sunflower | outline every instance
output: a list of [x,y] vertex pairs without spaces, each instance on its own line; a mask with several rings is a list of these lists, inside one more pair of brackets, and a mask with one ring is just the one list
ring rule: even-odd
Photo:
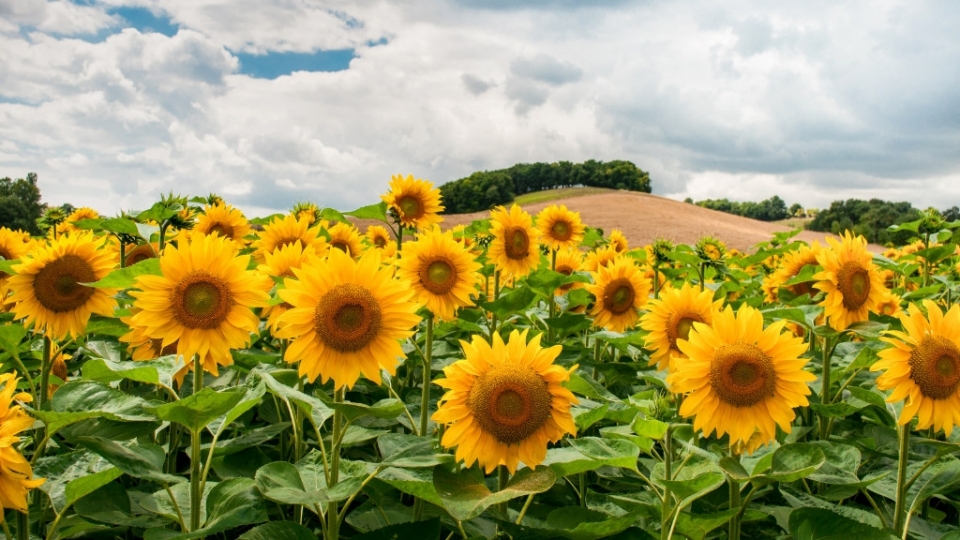
[[666,380],[673,392],[687,395],[679,411],[683,417],[695,417],[694,428],[708,435],[715,431],[718,438],[728,433],[730,445],[744,444],[750,450],[773,440],[776,434],[776,425],[789,434],[795,414],[792,408],[808,405],[807,395],[811,393],[808,382],[815,380],[816,376],[804,370],[807,360],[799,357],[808,349],[803,340],[788,333],[781,333],[787,321],[780,320],[763,329],[763,317],[760,311],[745,304],[735,314],[730,307],[714,315],[712,326],[696,321],[687,339],[677,339],[677,346],[689,358],[673,364],[673,371]]
[[700,238],[695,246],[694,250],[700,259],[710,265],[715,266],[723,264],[726,253],[726,245],[720,240],[710,236]]
[[[18,260],[29,252],[30,244],[30,237],[21,231],[14,231],[4,227],[0,227],[0,259],[9,261]],[[0,270],[0,311],[5,311],[7,302],[6,298],[9,293],[8,282],[8,275]]]
[[425,228],[441,222],[443,219],[439,214],[444,208],[441,202],[440,190],[434,188],[431,182],[420,179],[415,179],[411,174],[404,178],[400,175],[393,175],[389,185],[390,189],[388,193],[381,195],[381,199],[386,203],[399,222],[405,227],[416,228]]
[[[582,253],[577,249],[565,249],[557,251],[555,271],[568,276],[583,269],[584,261]],[[583,288],[583,283],[577,282],[568,283],[557,288],[554,294],[558,296],[562,295],[573,289]]]
[[399,276],[410,283],[418,301],[422,304],[441,320],[450,320],[455,318],[456,308],[475,305],[470,295],[477,293],[477,286],[481,277],[479,273],[481,266],[463,246],[454,240],[452,231],[442,232],[438,226],[419,234],[416,240],[405,245],[402,258],[398,260]]
[[538,241],[539,233],[532,225],[532,217],[515,204],[508,211],[500,205],[491,212],[491,231],[493,238],[488,249],[488,255],[498,269],[505,274],[515,277],[523,277],[539,266],[540,260],[540,252],[538,248]]
[[92,288],[82,284],[98,281],[107,275],[116,265],[110,253],[102,248],[103,240],[86,231],[79,231],[74,234],[62,235],[56,240],[36,246],[31,254],[23,257],[20,264],[12,268],[18,274],[8,279],[8,287],[13,293],[9,300],[16,303],[13,309],[16,318],[25,318],[25,325],[35,324],[53,339],[63,339],[69,335],[75,337],[84,333],[86,325],[92,313],[111,316],[117,304],[113,296],[117,289]]
[[620,229],[613,229],[610,234],[609,239],[609,245],[612,246],[617,253],[626,253],[629,249],[629,242]]
[[558,345],[548,348],[540,347],[541,334],[536,335],[527,343],[527,330],[521,333],[514,329],[506,345],[499,334],[494,333],[492,346],[480,336],[473,336],[471,343],[460,341],[465,357],[444,369],[445,378],[433,382],[447,389],[432,419],[448,426],[440,442],[447,448],[456,447],[456,460],[463,460],[468,467],[477,461],[489,474],[499,465],[505,465],[511,473],[515,472],[520,461],[533,469],[545,459],[548,443],[559,441],[567,433],[576,435],[576,427],[569,408],[578,401],[571,392],[562,386],[577,366],[567,369],[553,364],[562,347]]
[[320,235],[320,227],[310,227],[311,221],[308,217],[300,218],[292,214],[281,217],[277,217],[264,227],[258,238],[251,246],[257,249],[254,256],[257,261],[263,262],[267,254],[273,253],[276,249],[298,242],[304,247],[313,246],[320,254],[325,250],[326,239]]
[[348,223],[338,222],[327,229],[330,239],[329,245],[331,250],[336,249],[344,252],[354,258],[358,258],[363,250],[360,233],[354,225]]
[[537,228],[540,234],[542,243],[552,250],[577,248],[583,239],[585,228],[580,218],[579,213],[568,210],[565,205],[550,205],[543,209],[537,216]]
[[926,318],[916,304],[911,304],[906,313],[900,313],[899,318],[905,331],[887,331],[881,340],[893,346],[879,352],[880,360],[871,365],[871,371],[885,370],[875,381],[880,390],[893,390],[886,402],[906,401],[898,421],[900,425],[908,424],[914,417],[918,418],[917,429],[925,429],[931,426],[938,431],[943,429],[949,437],[954,426],[960,424],[960,329],[960,306],[954,305],[944,314],[937,304],[929,300],[924,300],[923,305],[927,312]]
[[81,230],[74,224],[78,221],[89,219],[96,219],[100,217],[99,213],[94,209],[87,207],[82,207],[75,210],[70,214],[58,228],[58,233],[72,233]]
[[3,522],[4,509],[13,509],[26,513],[28,509],[27,495],[29,491],[43,484],[45,479],[34,479],[31,465],[17,450],[20,440],[19,433],[33,426],[34,419],[24,411],[20,405],[15,405],[14,401],[28,402],[32,400],[30,395],[16,392],[18,379],[11,373],[0,374],[0,522]]
[[898,295],[894,294],[890,291],[886,291],[878,301],[876,311],[879,314],[897,318],[902,312],[901,306],[902,298]]
[[398,341],[411,336],[420,319],[415,313],[419,305],[410,300],[413,292],[408,282],[393,279],[391,269],[381,266],[379,253],[375,250],[366,251],[357,262],[340,250],[331,250],[326,260],[316,259],[294,272],[298,280],[286,279],[278,295],[292,307],[279,319],[277,337],[293,339],[286,352],[285,359],[288,363],[300,362],[299,373],[312,383],[319,375],[324,383],[332,378],[336,387],[352,388],[361,374],[380,385],[380,370],[385,369],[393,376],[399,359],[406,357]]
[[162,276],[142,275],[137,277],[134,307],[140,309],[131,319],[133,324],[144,327],[144,333],[152,339],[160,339],[162,348],[177,341],[177,352],[190,364],[196,354],[203,360],[209,354],[218,359],[229,355],[231,349],[243,346],[249,342],[251,332],[257,332],[259,320],[252,308],[266,306],[268,299],[266,277],[248,269],[250,256],[236,256],[237,245],[223,236],[198,233],[181,234],[177,247],[167,245],[159,261]]
[[639,317],[638,309],[647,302],[652,286],[632,260],[625,256],[619,256],[611,263],[592,274],[594,284],[588,284],[584,287],[595,296],[596,300],[590,314],[594,317],[593,325],[617,332],[621,332],[635,325]]
[[866,248],[866,240],[861,236],[854,237],[847,231],[840,242],[828,237],[827,241],[832,249],[823,249],[817,256],[818,263],[823,267],[823,271],[815,275],[814,279],[818,280],[814,287],[826,293],[826,297],[819,305],[823,306],[830,326],[840,332],[855,322],[868,320],[870,311],[876,311],[876,305],[887,289],[883,286],[883,278],[872,261],[872,256]]
[[[163,346],[162,339],[152,339],[145,333],[146,329],[131,322],[131,317],[121,317],[121,320],[128,324],[130,331],[118,339],[128,344],[127,348],[133,360],[138,361],[146,361],[153,360],[162,356],[177,355],[178,341]],[[203,370],[215,376],[219,376],[219,367],[233,365],[233,355],[228,351],[215,356],[212,351],[201,358],[201,365]],[[183,356],[177,356],[182,365],[172,377],[177,387],[181,386],[187,373],[193,370],[193,362],[183,362]]]
[[[294,270],[302,267],[318,255],[313,246],[302,247],[299,241],[295,242],[276,249],[266,255],[265,263],[258,266],[257,270],[262,274],[274,278],[295,278]],[[272,332],[276,332],[280,316],[288,310],[291,306],[285,302],[265,308],[262,312],[261,317],[267,320],[267,326]]]
[[207,235],[216,233],[222,237],[228,238],[243,245],[245,236],[252,232],[249,223],[240,210],[228,204],[205,205],[204,213],[199,216],[192,230]]
[[659,371],[668,370],[671,366],[673,357],[686,358],[677,345],[677,339],[687,339],[695,322],[711,325],[714,314],[722,308],[723,300],[713,301],[713,291],[709,289],[702,291],[685,282],[680,289],[670,288],[663,290],[659,299],[650,300],[647,306],[648,312],[640,318],[640,327],[647,332],[645,347],[653,351],[649,360],[650,365],[656,364]]
[[159,243],[154,242],[154,243],[145,242],[137,245],[125,253],[124,258],[124,266],[128,267],[145,260],[158,257],[159,249]]
[[601,268],[606,266],[620,255],[613,245],[606,245],[589,252],[585,256],[584,269],[589,272],[596,272]]
[[[64,349],[54,346],[51,352],[51,364],[50,373],[63,382],[67,382],[68,378],[68,370],[66,361],[72,359],[72,355],[66,353]],[[51,381],[48,387],[47,400],[51,398],[54,393],[61,385],[55,384]]]
[[778,302],[778,289],[785,286],[794,296],[801,296],[806,293],[813,297],[817,292],[813,288],[814,281],[800,283],[788,286],[783,284],[799,275],[805,267],[809,265],[814,266],[818,265],[817,256],[822,249],[818,241],[811,246],[803,244],[796,250],[785,254],[781,260],[775,272],[767,276],[764,280],[762,287],[766,295],[766,300],[771,303]]
[[369,243],[372,246],[379,249],[382,249],[393,243],[390,233],[385,227],[377,225],[368,226],[365,234],[365,238]]
[[320,208],[314,203],[307,201],[296,202],[290,213],[298,219],[307,219],[311,226],[316,225],[320,212]]

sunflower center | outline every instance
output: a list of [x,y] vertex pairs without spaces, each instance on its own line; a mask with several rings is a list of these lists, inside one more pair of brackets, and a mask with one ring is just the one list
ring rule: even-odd
[[837,275],[838,283],[837,287],[843,295],[843,304],[846,309],[851,311],[857,310],[864,305],[869,297],[870,289],[870,278],[867,269],[856,262],[851,262],[844,263]]
[[408,195],[402,197],[397,201],[397,205],[400,209],[404,217],[410,219],[416,219],[420,217],[424,214],[424,210],[420,200],[413,196]]
[[908,361],[911,368],[911,377],[919,387],[924,396],[937,400],[946,399],[955,394],[960,383],[960,351],[954,343],[941,336],[928,336],[912,351]]
[[607,285],[603,299],[604,308],[615,315],[619,315],[627,311],[633,307],[635,298],[635,292],[633,287],[629,280],[625,278],[619,278],[614,280]]
[[694,322],[704,322],[702,318],[697,314],[689,313],[684,312],[672,315],[670,323],[667,327],[667,335],[672,349],[677,350],[676,341],[679,339],[687,340],[689,336],[689,332],[692,330]]
[[382,315],[379,303],[369,290],[362,286],[348,283],[338,285],[328,291],[320,300],[315,310],[315,329],[324,344],[340,352],[356,352],[370,344],[378,335],[381,325]]
[[[574,269],[570,266],[564,265],[557,265],[555,271],[564,275],[569,276],[572,274]],[[569,290],[573,287],[574,283],[566,283],[558,288],[559,291],[565,292]]]
[[301,239],[298,237],[287,237],[277,241],[274,247],[274,251],[281,249],[296,242]]
[[572,229],[569,223],[562,221],[556,221],[550,229],[553,239],[557,241],[566,241],[570,239],[572,235]]
[[776,394],[776,375],[771,358],[755,345],[740,342],[723,345],[717,349],[710,369],[710,385],[721,400],[736,407],[748,407]]
[[551,396],[543,379],[529,367],[503,364],[492,368],[476,380],[466,401],[476,420],[485,431],[494,435],[498,441],[507,444],[519,443],[534,433],[547,421],[551,413]]
[[125,260],[125,266],[129,266],[151,258],[156,258],[156,254],[154,251],[153,247],[148,244],[140,244],[130,251]]
[[378,236],[374,238],[373,243],[375,247],[379,248],[383,248],[385,247],[387,242],[386,238],[381,236]]
[[422,286],[431,293],[438,295],[442,295],[448,292],[453,288],[457,281],[457,271],[455,267],[449,260],[443,259],[438,259],[425,264],[421,264],[419,275]]
[[221,237],[233,239],[234,229],[231,225],[221,222],[217,222],[208,229],[208,234],[218,233]]
[[221,280],[203,271],[194,271],[181,281],[176,287],[173,294],[174,316],[183,326],[194,329],[211,329],[219,327],[226,320],[233,305],[233,300],[228,285]]
[[5,247],[1,246],[0,247],[0,257],[4,260],[12,260],[12,254]]
[[96,281],[95,273],[91,265],[85,260],[77,255],[67,254],[45,265],[37,274],[34,281],[34,293],[39,303],[47,309],[57,313],[71,311],[80,307],[94,294],[95,289],[80,284]]
[[349,245],[346,241],[341,240],[337,239],[339,240],[334,240],[330,242],[331,247],[338,249],[348,254],[348,255],[352,255],[350,250]]

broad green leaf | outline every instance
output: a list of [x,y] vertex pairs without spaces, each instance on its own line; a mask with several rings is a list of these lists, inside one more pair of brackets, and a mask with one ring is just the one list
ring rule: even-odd
[[606,465],[636,470],[639,453],[639,448],[629,441],[620,439],[605,440],[600,438],[589,437],[574,439],[567,440],[572,447],[585,456],[601,462]]
[[341,467],[340,481],[332,488],[328,488],[322,468],[322,458],[317,451],[312,453],[295,465],[285,462],[275,462],[265,465],[257,470],[255,477],[257,488],[268,499],[282,503],[304,505],[316,514],[319,506],[330,502],[345,500],[358,491],[366,475],[355,471],[348,472]]
[[391,467],[384,470],[378,475],[377,479],[403,492],[422,499],[437,506],[442,506],[442,502],[437,493],[433,480],[433,469],[408,469]]
[[686,479],[678,480],[661,480],[662,484],[667,486],[672,492],[680,498],[679,504],[681,508],[685,508],[696,500],[706,495],[725,483],[725,476],[719,472],[706,472]]
[[238,537],[238,540],[317,540],[318,536],[309,529],[291,521],[273,521],[258,526],[244,533]]
[[501,291],[501,296],[492,302],[481,302],[479,306],[497,315],[500,319],[504,320],[513,314],[520,313],[530,306],[537,297],[536,292],[526,286],[514,289],[509,289],[505,292]]
[[43,421],[47,428],[48,433],[53,433],[70,424],[92,418],[106,418],[111,420],[137,422],[152,422],[155,418],[144,409],[148,404],[143,399],[126,394],[101,383],[90,381],[76,381],[65,384],[57,390],[50,402],[51,410],[31,410],[31,414]]
[[566,281],[568,276],[565,274],[551,270],[548,266],[536,270],[527,276],[526,283],[536,294],[545,299],[549,299],[553,296],[555,291],[559,287]]
[[108,383],[114,382],[125,379],[155,385],[162,385],[172,389],[173,383],[173,376],[183,365],[176,355],[168,355],[149,361],[127,362],[115,362],[107,359],[97,358],[92,359],[83,364],[82,373],[84,379]]
[[337,210],[332,208],[322,208],[317,217],[319,219],[326,219],[330,221],[349,222],[344,215],[344,214]]
[[161,529],[149,529],[144,536],[145,540],[188,540],[209,537],[217,533],[238,527],[266,521],[268,517],[263,500],[259,497],[254,481],[247,478],[234,478],[217,484],[204,496],[205,508],[205,518],[203,526],[198,530],[187,533],[177,533],[173,531]]
[[592,378],[584,374],[577,373],[573,373],[568,381],[564,383],[564,387],[574,393],[582,395],[592,399],[596,399],[611,402],[621,402],[620,398],[610,392],[596,381]]
[[162,275],[159,258],[149,258],[130,266],[112,271],[106,276],[98,281],[91,283],[87,283],[88,286],[99,288],[106,288],[127,289],[135,286],[137,277],[143,275]]
[[[232,439],[218,441],[214,451],[214,456],[222,456],[238,452],[248,448],[255,447],[271,440],[290,428],[290,422],[280,422],[282,423],[268,425],[263,427],[243,430],[240,435]],[[209,444],[205,444],[204,449],[209,450]]]
[[502,490],[494,493],[489,490],[483,480],[483,475],[478,468],[462,469],[458,472],[454,472],[444,465],[440,465],[434,468],[434,485],[444,508],[457,520],[464,521],[471,519],[481,514],[490,506],[533,493],[541,493],[550,489],[556,483],[557,477],[550,467],[527,468],[519,470]]
[[823,451],[816,446],[806,443],[794,443],[782,446],[773,453],[771,465],[769,469],[764,472],[762,476],[774,480],[784,483],[792,482],[810,475],[826,462],[826,457]]
[[5,324],[0,327],[0,347],[12,357],[19,360],[19,351],[20,343],[26,335],[27,330],[23,325],[17,324]]
[[144,529],[164,526],[170,523],[168,519],[153,515],[133,514],[128,493],[118,482],[109,482],[89,495],[78,500],[73,507],[75,512],[89,522],[132,527]]
[[238,388],[245,391],[240,401],[230,409],[222,416],[215,419],[206,426],[210,432],[219,436],[226,427],[230,425],[246,412],[261,402],[266,390],[264,382],[260,382],[254,386],[240,387]]
[[326,420],[332,417],[334,411],[318,398],[303,393],[280,381],[277,377],[289,377],[294,379],[298,376],[296,370],[276,370],[268,373],[268,366],[255,371],[256,375],[265,383],[269,392],[274,395],[302,410],[305,414],[309,415],[318,429],[324,424]]
[[[169,491],[161,489],[144,498],[138,499],[138,504],[146,511],[173,521],[178,521],[177,507],[189,526],[189,521],[191,509],[190,492],[190,482],[183,482],[170,487]],[[217,483],[209,480],[205,484],[202,499],[206,499]],[[206,506],[201,503],[201,524],[206,520]],[[171,500],[170,494],[171,492],[176,502],[176,507]]]
[[391,525],[357,536],[352,537],[352,540],[393,540],[402,539],[433,540],[439,540],[441,531],[439,518],[434,518],[429,520]]
[[437,453],[434,449],[434,439],[430,437],[422,437],[406,434],[388,433],[378,437],[378,444],[383,460],[378,466],[383,466],[413,468],[429,467],[453,461],[453,455]]
[[584,407],[571,407],[571,413],[579,431],[582,432],[600,420],[604,419],[605,414],[609,408],[609,404],[604,404],[599,407],[590,408]]
[[145,240],[149,240],[149,237],[142,237],[140,231],[137,226],[137,223],[130,219],[124,218],[108,218],[100,221],[99,226],[104,230],[115,233],[119,233],[141,238]]
[[67,506],[72,505],[82,498],[116,479],[122,475],[122,471],[115,467],[113,467],[98,472],[73,479],[66,484],[64,492],[65,496],[65,502]]
[[642,436],[657,440],[662,440],[666,434],[670,424],[668,424],[652,418],[643,418],[638,416],[631,426],[635,433]]
[[615,517],[596,511],[579,507],[566,507],[554,509],[548,516],[544,527],[551,532],[552,536],[566,538],[572,540],[594,540],[614,535],[625,530],[636,522],[638,516],[631,514]]
[[874,512],[848,506],[839,506],[834,502],[807,493],[798,488],[794,488],[788,485],[781,485],[779,489],[780,493],[790,506],[797,508],[805,507],[827,509],[847,519],[875,528],[883,528],[882,522]]
[[827,508],[798,508],[791,513],[789,519],[789,529],[793,538],[797,540],[848,540],[852,538],[859,540],[892,540],[896,538],[887,531],[864,524],[838,514]]
[[130,332],[128,325],[118,318],[93,315],[86,324],[85,330],[88,335],[107,336],[118,338]]
[[387,222],[387,203],[382,201],[379,203],[362,207],[355,210],[343,213],[343,215],[355,217],[361,219],[372,219]]
[[738,481],[745,481],[750,479],[750,475],[743,466],[738,459],[728,456],[727,456],[720,459],[718,463],[719,467],[731,478]]
[[[938,463],[927,472],[911,487],[909,495],[913,495],[913,501],[910,508],[910,512],[917,510],[925,500],[935,495],[946,493],[955,488],[960,482],[960,460],[951,460]],[[919,489],[916,484],[920,484]]]
[[8,260],[0,258],[0,271],[8,275],[15,275],[16,273],[13,269],[13,267],[20,264],[20,260]]
[[212,421],[225,414],[238,404],[246,394],[233,390],[216,391],[206,386],[199,393],[191,395],[179,401],[158,406],[152,409],[158,418],[183,425],[193,433],[197,433]]
[[605,427],[600,429],[601,437],[605,439],[624,439],[638,446],[641,452],[649,454],[654,447],[655,441],[649,438],[637,435],[629,425],[620,425],[616,426]]
[[86,450],[78,450],[73,452],[40,458],[34,467],[33,472],[35,478],[46,478],[46,480],[38,489],[47,494],[55,511],[61,512],[67,503],[66,488],[67,484],[73,480],[92,475],[111,469],[117,470],[112,464],[98,455]]
[[371,405],[349,402],[336,403],[332,400],[328,401],[326,397],[320,398],[332,409],[340,411],[347,421],[353,421],[359,418],[370,416],[383,419],[393,419],[403,413],[404,409],[404,404],[398,400],[393,398],[383,399]]
[[817,441],[809,443],[821,449],[825,455],[826,461],[818,470],[808,476],[810,480],[829,484],[854,485],[861,484],[857,471],[860,465],[861,455],[860,451],[852,445],[826,441]]
[[176,484],[185,481],[184,477],[164,473],[162,469],[166,456],[162,448],[156,445],[147,443],[123,445],[114,441],[96,437],[79,437],[78,442],[87,448],[105,458],[125,473],[134,477],[152,481],[162,485]]

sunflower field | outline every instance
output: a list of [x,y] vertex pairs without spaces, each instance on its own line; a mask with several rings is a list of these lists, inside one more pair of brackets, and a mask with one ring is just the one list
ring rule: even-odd
[[[495,208],[486,219],[443,230],[439,192],[429,181],[395,175],[380,203],[343,213],[301,202],[289,214],[251,220],[221,199],[166,196],[144,212],[107,218],[86,207],[69,216],[48,215],[45,238],[0,228],[0,521],[5,539],[394,539],[728,539],[753,538],[960,539],[960,328],[956,228],[933,212],[897,227],[916,241],[873,255],[863,238],[848,234],[807,245],[787,232],[742,254],[707,236],[691,247],[660,240],[649,246],[633,247],[618,230],[605,235],[560,204],[532,216],[517,206]],[[374,223],[361,232],[351,220]]]

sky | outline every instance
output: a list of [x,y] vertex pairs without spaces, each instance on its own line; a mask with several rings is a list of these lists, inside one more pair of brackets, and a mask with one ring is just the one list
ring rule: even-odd
[[960,3],[950,0],[748,1],[580,0],[0,0],[0,176],[19,178],[36,171],[44,202],[93,207],[105,215],[148,208],[165,192],[199,197],[215,192],[253,217],[287,210],[300,200],[345,211],[377,202],[394,175],[413,175],[438,185],[479,171],[506,168],[516,163],[625,159],[650,173],[653,193],[675,199],[759,201],[774,195],[809,208],[825,208],[834,200],[878,198],[943,209],[960,203]]

